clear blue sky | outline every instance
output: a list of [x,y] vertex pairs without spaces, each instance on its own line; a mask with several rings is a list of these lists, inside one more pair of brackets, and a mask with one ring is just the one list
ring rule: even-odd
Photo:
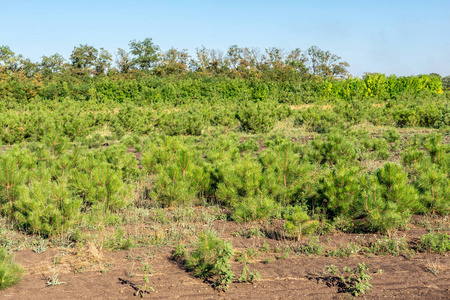
[[133,39],[142,40],[149,37],[164,50],[174,47],[180,49],[187,49],[193,55],[196,47],[204,46],[225,51],[231,45],[265,48],[274,46],[288,50],[298,48],[305,50],[314,44],[340,56],[351,65],[350,70],[356,77],[366,72],[379,72],[388,74],[411,75],[435,72],[445,76],[450,74],[450,0],[390,0],[357,0],[289,1],[285,0],[271,1],[260,0],[196,1],[140,1],[136,0],[120,1],[111,0],[47,1],[4,1],[0,7],[0,45],[7,45],[15,52],[36,61],[44,55],[59,53],[68,59],[74,47],[80,44],[88,44],[98,48],[102,47],[113,53],[120,47],[128,50],[128,42]]

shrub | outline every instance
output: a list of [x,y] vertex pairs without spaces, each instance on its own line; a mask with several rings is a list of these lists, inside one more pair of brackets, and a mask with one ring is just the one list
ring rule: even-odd
[[424,152],[417,149],[417,148],[414,147],[409,149],[402,153],[402,160],[403,164],[410,167],[417,163],[420,163],[423,159],[425,153]]
[[435,164],[425,163],[421,167],[423,171],[419,171],[418,177],[415,183],[420,192],[420,199],[426,210],[434,214],[446,215],[450,213],[450,181],[447,173],[440,169]]
[[344,267],[342,271],[337,267],[333,265],[328,266],[326,274],[332,274],[324,277],[326,281],[336,282],[337,281],[339,289],[342,292],[349,293],[357,298],[360,294],[364,294],[373,286],[369,283],[372,278],[369,275],[369,267],[364,263],[360,263],[354,270],[348,267]]
[[18,227],[26,231],[42,235],[46,237],[59,235],[66,232],[76,224],[80,216],[80,208],[82,203],[81,199],[72,196],[69,191],[66,184],[62,182],[58,183],[43,179],[42,181],[33,183],[31,186],[23,189],[18,200],[14,205],[14,218],[18,223]]
[[262,133],[270,131],[274,126],[277,121],[286,117],[290,114],[290,110],[285,107],[277,107],[276,104],[265,102],[254,103],[250,102],[246,102],[236,113],[236,117],[240,122],[242,129],[245,131],[253,133]]
[[382,194],[386,201],[389,202],[395,203],[400,206],[404,210],[410,210],[416,212],[421,210],[421,206],[418,200],[417,192],[412,186],[408,184],[408,174],[404,171],[400,165],[393,163],[388,162],[381,168],[376,173],[378,181],[383,187]]
[[86,205],[90,206],[94,206],[98,204],[104,205],[106,209],[112,212],[115,212],[125,207],[129,204],[130,198],[132,194],[131,190],[131,186],[123,182],[121,172],[113,169],[111,165],[91,158],[82,162],[82,170],[73,170],[71,177],[71,182],[77,193],[83,200]]
[[332,217],[343,215],[350,215],[354,205],[355,200],[360,195],[360,187],[358,177],[359,169],[350,167],[347,168],[339,166],[326,175],[323,181],[323,194],[328,211]]
[[443,135],[434,133],[429,136],[424,144],[424,145],[428,152],[431,157],[432,161],[435,163],[441,163],[447,151],[449,151],[447,146],[442,144],[442,136]]
[[163,113],[157,120],[155,125],[162,130],[162,132],[170,136],[179,135],[194,135],[196,136],[201,135],[201,132],[204,126],[203,116],[199,113],[195,111],[189,110],[181,110],[167,113]]
[[298,113],[294,120],[294,126],[304,126],[308,131],[320,133],[328,133],[338,128],[341,129],[345,128],[345,123],[342,117],[331,109],[323,109],[316,107],[313,109],[309,108],[305,111]]
[[289,236],[294,237],[299,241],[303,235],[307,235],[312,233],[318,228],[319,222],[315,220],[311,220],[307,213],[299,205],[294,207],[290,207],[286,209],[283,213],[283,217],[286,221],[284,227],[286,232]]
[[174,154],[173,161],[165,166],[161,164],[157,166],[157,170],[158,174],[155,179],[155,183],[151,192],[151,197],[165,207],[190,203],[195,199],[200,197],[208,192],[210,180],[210,174],[202,163],[195,156],[196,152],[190,152],[189,149],[181,149]]
[[301,160],[300,155],[295,151],[292,143],[288,142],[273,147],[262,152],[259,156],[259,160],[263,168],[262,179],[261,185],[264,190],[279,203],[283,205],[296,204],[302,203],[307,199],[313,196],[315,192],[315,187],[313,175],[313,167],[310,163]]
[[321,164],[329,163],[330,164],[354,162],[356,160],[357,156],[356,148],[349,138],[338,132],[328,134],[324,142],[320,137],[314,139],[308,146],[307,155],[310,160],[315,161]]
[[384,232],[398,228],[404,228],[409,220],[413,212],[419,212],[423,210],[418,198],[418,194],[414,187],[408,184],[408,174],[402,170],[401,166],[391,163],[386,163],[383,167],[378,170],[375,177],[368,175],[360,177],[360,181],[362,190],[359,208],[364,208],[363,215],[367,216],[366,225],[369,230]]
[[181,259],[184,261],[186,269],[191,272],[196,277],[204,279],[210,278],[214,276],[218,276],[214,284],[215,288],[222,290],[226,290],[234,277],[229,261],[234,254],[232,244],[221,239],[212,231],[205,231],[200,234],[192,252],[189,252],[182,247],[178,247],[175,251],[173,255],[175,259]]
[[428,250],[434,251],[440,254],[444,253],[445,252],[450,251],[450,237],[446,234],[438,232],[431,232],[427,234],[420,237],[421,245],[424,249],[430,251]]
[[1,247],[0,250],[0,290],[2,290],[12,286],[18,283],[22,278],[25,272],[25,271],[19,264],[14,261],[12,254],[8,254],[5,248]]
[[370,244],[363,248],[363,252],[372,253],[378,255],[384,255],[389,254],[393,256],[398,256],[403,253],[408,251],[408,244],[405,238],[393,238],[383,237],[382,239],[378,239],[374,241],[369,243]]
[[4,204],[8,203],[11,210],[13,205],[17,198],[20,190],[20,185],[26,180],[24,170],[20,169],[15,158],[11,155],[7,155],[0,156],[0,203]]
[[265,196],[261,192],[261,197],[256,196],[252,197],[248,197],[239,202],[235,205],[234,210],[232,215],[233,219],[239,222],[246,222],[258,220],[266,220],[276,215],[278,210],[278,206],[272,198]]
[[228,161],[218,165],[217,175],[216,175],[218,183],[217,185],[216,196],[222,203],[232,206],[245,197],[251,197],[256,196],[260,188],[262,179],[262,167],[258,162],[249,155],[244,155],[241,159],[232,162]]

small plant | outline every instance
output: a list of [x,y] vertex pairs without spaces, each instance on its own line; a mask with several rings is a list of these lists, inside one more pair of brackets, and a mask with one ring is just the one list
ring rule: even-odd
[[427,234],[422,236],[421,236],[420,240],[421,242],[421,246],[426,250],[430,251],[430,250],[438,253],[441,254],[445,252],[450,251],[450,238],[447,234],[436,232],[431,232]]
[[370,283],[371,278],[369,275],[369,267],[364,263],[360,263],[354,270],[348,267],[344,267],[341,271],[337,266],[333,265],[327,266],[323,276],[320,276],[316,279],[322,279],[331,284],[338,286],[339,292],[348,293],[356,297],[367,292],[372,286]]
[[233,233],[233,236],[237,237],[239,236],[245,238],[256,238],[254,237],[260,238],[264,238],[265,236],[264,232],[261,229],[257,228],[250,228],[248,229],[240,229]]
[[384,138],[390,143],[394,143],[400,140],[401,136],[395,129],[388,129],[384,134]]
[[235,276],[233,272],[229,269],[226,269],[219,273],[219,278],[213,283],[213,287],[218,291],[224,291],[228,290],[228,285],[231,283]]
[[206,280],[215,276],[219,276],[218,277],[213,284],[214,288],[220,291],[224,291],[228,289],[228,285],[233,281],[234,274],[229,263],[230,258],[234,255],[232,244],[221,239],[217,236],[215,232],[209,230],[201,233],[195,245],[194,249],[190,254],[184,246],[178,246],[174,252],[172,258],[183,261],[187,270],[192,272],[195,277],[201,278]]
[[264,259],[263,263],[266,264],[268,264],[272,262],[275,258],[272,256],[270,257],[269,257],[265,259]]
[[278,258],[281,259],[287,259],[289,256],[290,250],[291,249],[287,248],[283,251],[283,254]]
[[115,251],[120,250],[127,250],[133,247],[133,242],[130,237],[125,238],[125,234],[122,228],[120,228],[104,242],[103,247],[107,250]]
[[250,272],[250,271],[247,265],[245,265],[238,280],[240,282],[245,282],[254,283],[255,280],[260,280],[260,275],[258,271],[256,270]]
[[271,249],[270,245],[265,241],[264,242],[261,248],[260,249],[261,252],[269,252]]
[[285,230],[288,235],[293,237],[300,241],[302,235],[307,235],[312,233],[318,227],[319,223],[315,220],[311,220],[307,213],[299,206],[295,206],[284,215],[286,222],[284,226]]
[[358,245],[354,243],[350,243],[345,247],[341,247],[337,249],[331,250],[326,253],[327,256],[346,257],[348,257],[354,254],[357,254],[361,249],[362,248]]
[[52,275],[46,278],[46,286],[55,286],[63,284],[65,284],[65,282],[63,282],[59,281],[58,274],[55,269],[52,271]]
[[302,245],[297,249],[295,249],[295,251],[303,254],[310,255],[321,255],[323,252],[323,247],[319,242],[319,241],[318,237],[315,237],[311,238],[308,244],[304,244]]
[[439,274],[442,270],[442,266],[439,262],[435,261],[428,260],[426,267],[427,271],[436,276],[440,275]]
[[248,197],[243,200],[236,205],[232,217],[234,219],[238,222],[246,222],[258,220],[265,220],[269,219],[274,215],[275,215],[278,209],[277,203],[271,198],[265,196],[264,198],[262,193],[260,197]]
[[[148,274],[144,274],[143,276],[144,284],[140,285],[139,284],[139,288],[136,288],[136,293],[135,291],[134,296],[139,296],[140,298],[144,298],[145,294],[151,294],[149,293],[155,291],[153,287],[149,285],[149,281]],[[142,262],[142,268],[143,272],[148,273],[152,273],[153,271],[150,265],[146,263]]]
[[0,250],[0,290],[2,290],[12,286],[19,282],[22,278],[25,272],[25,270],[18,263],[14,262],[13,255],[7,253],[6,249],[2,247]]
[[34,245],[32,249],[34,253],[44,253],[47,249],[47,241],[44,239],[42,239],[38,241],[34,241]]
[[142,262],[142,268],[143,272],[145,272],[152,273],[153,271],[151,265],[147,263]]
[[392,238],[384,237],[382,238],[370,243],[367,247],[363,247],[362,252],[375,254],[380,255],[384,255],[389,254],[395,256],[397,256],[408,251],[408,245],[405,238]]

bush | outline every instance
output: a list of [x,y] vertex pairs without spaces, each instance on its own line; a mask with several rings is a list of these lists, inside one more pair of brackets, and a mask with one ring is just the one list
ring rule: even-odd
[[14,262],[13,255],[7,253],[6,249],[2,247],[0,250],[0,290],[2,290],[12,286],[18,283],[22,278],[25,272],[25,271],[18,263]]
[[209,189],[210,175],[203,163],[195,156],[196,152],[183,148],[176,152],[173,157],[173,161],[164,165],[162,164],[157,165],[157,174],[153,188],[151,192],[151,197],[163,206],[167,207],[190,203],[195,199],[206,195]]
[[412,186],[408,184],[408,174],[402,170],[401,166],[393,163],[386,163],[383,167],[378,170],[375,177],[368,175],[360,177],[360,181],[362,189],[359,207],[364,209],[363,215],[367,216],[366,224],[367,229],[376,231],[385,232],[393,229],[404,228],[408,222],[413,212],[421,212],[423,209],[419,201],[417,190]]
[[447,234],[436,232],[431,232],[427,234],[420,237],[421,245],[424,249],[430,251],[434,251],[440,254],[444,253],[445,252],[450,251],[450,238]]
[[360,263],[354,270],[348,267],[344,267],[342,271],[337,267],[333,265],[328,266],[326,273],[328,275],[324,279],[329,282],[337,282],[338,287],[340,292],[350,293],[352,295],[357,297],[361,294],[365,294],[372,286],[370,283],[371,278],[369,275],[369,267],[364,263]]
[[262,167],[258,162],[249,155],[244,155],[241,159],[231,162],[225,162],[222,164],[218,165],[217,176],[218,183],[217,185],[216,196],[223,204],[233,206],[243,198],[256,196],[260,188],[262,177]]
[[80,208],[82,203],[81,199],[72,196],[68,190],[66,184],[62,183],[51,182],[43,179],[43,181],[34,183],[29,187],[23,189],[18,201],[14,205],[14,218],[18,223],[18,227],[26,231],[42,235],[46,237],[59,235],[66,232],[70,229],[74,227],[80,216]]
[[[3,204],[8,203],[10,211],[12,210],[13,204],[17,199],[20,190],[20,186],[25,180],[25,174],[24,170],[20,169],[15,158],[11,155],[6,155],[0,156],[0,203]],[[3,209],[5,209],[5,205],[3,205]]]
[[276,215],[278,210],[278,206],[272,198],[265,196],[264,197],[261,193],[261,197],[256,196],[252,197],[248,197],[241,201],[236,204],[232,216],[233,219],[239,222],[246,222],[258,220],[266,220]]
[[232,244],[221,239],[212,231],[205,231],[200,234],[192,252],[190,253],[180,246],[174,252],[174,258],[183,260],[186,268],[189,271],[196,277],[204,279],[210,278],[214,276],[218,276],[214,284],[215,288],[222,290],[226,290],[234,277],[229,261],[234,254]]
[[294,126],[304,126],[306,130],[313,132],[322,133],[328,133],[338,128],[341,129],[345,128],[345,123],[342,117],[331,109],[315,107],[315,109],[309,108],[305,111],[298,113],[294,120]]
[[350,163],[355,161],[357,157],[357,150],[352,142],[348,137],[338,131],[328,134],[324,142],[320,137],[315,138],[308,146],[307,153],[308,158],[313,161],[323,164],[327,163],[331,164],[344,163]]
[[314,169],[312,165],[305,161],[301,160],[300,155],[294,150],[295,146],[289,142],[283,142],[281,145],[274,146],[269,149],[262,152],[259,156],[259,160],[263,168],[262,181],[262,188],[281,205],[291,205],[303,203],[307,199],[313,196],[315,192],[315,186],[313,176]]
[[71,178],[71,182],[76,192],[83,200],[85,204],[89,206],[102,205],[109,211],[114,212],[126,207],[130,202],[131,194],[132,196],[131,186],[123,182],[122,177],[122,172],[114,170],[112,166],[99,160],[91,159],[88,158],[82,162],[82,170],[73,170]]
[[306,211],[304,211],[302,207],[298,206],[290,207],[286,209],[283,213],[283,217],[286,221],[284,227],[286,232],[289,236],[294,237],[299,241],[303,235],[307,235],[312,233],[316,230],[319,225],[319,222],[315,220],[311,220]]
[[290,109],[284,107],[279,107],[273,103],[263,102],[257,103],[247,102],[238,110],[236,114],[236,118],[240,121],[241,126],[243,130],[252,133],[262,133],[270,131],[274,126],[277,121],[285,118],[291,114]]
[[434,214],[446,215],[450,213],[450,181],[446,172],[440,169],[436,164],[424,163],[421,168],[415,182],[417,187],[420,192],[420,199],[426,210]]
[[181,135],[192,135],[196,136],[201,135],[201,132],[204,127],[204,123],[203,116],[199,113],[195,111],[189,110],[181,110],[167,113],[163,113],[157,120],[155,125],[162,130],[162,132],[170,136]]
[[360,193],[360,187],[358,177],[359,169],[357,168],[346,167],[339,166],[326,175],[323,181],[323,196],[330,216],[334,217],[342,215],[350,215],[356,200]]

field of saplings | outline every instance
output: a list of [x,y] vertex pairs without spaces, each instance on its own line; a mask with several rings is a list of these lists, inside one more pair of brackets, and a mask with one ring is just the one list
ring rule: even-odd
[[[193,278],[200,278],[197,284],[213,291],[223,291],[242,282],[264,282],[264,270],[272,261],[303,255],[338,257],[385,255],[446,254],[450,249],[449,226],[450,196],[450,93],[444,90],[440,78],[430,75],[403,77],[367,74],[362,78],[331,79],[314,76],[301,80],[280,79],[261,76],[229,76],[193,74],[160,76],[137,71],[105,76],[78,76],[27,77],[20,73],[0,74],[0,200],[1,206],[0,255],[9,267],[0,266],[0,275],[7,279],[5,287],[14,283],[23,275],[44,274],[47,286],[70,285],[64,274],[105,273],[114,268],[101,252],[147,249],[137,268],[141,270],[121,283],[140,297],[158,292],[158,283],[152,279],[152,258],[148,249],[170,248],[170,261]],[[360,258],[354,268],[330,266],[313,278],[329,282],[340,291],[356,296],[374,291],[372,277],[384,277],[383,270],[370,269]],[[38,253],[54,253],[47,269],[39,271],[31,264],[22,267],[13,262],[9,252],[26,249]],[[428,266],[422,273],[447,272],[446,261],[438,267]],[[361,243],[343,237],[365,236]],[[338,245],[329,244],[335,238],[344,240]],[[414,229],[421,234],[404,235]],[[259,240],[250,245],[244,241]]]

